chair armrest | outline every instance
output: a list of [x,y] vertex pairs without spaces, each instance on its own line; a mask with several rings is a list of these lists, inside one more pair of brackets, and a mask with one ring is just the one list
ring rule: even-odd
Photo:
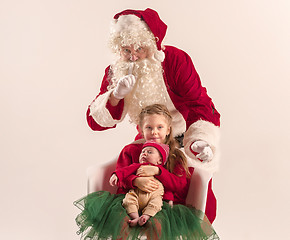
[[108,191],[112,193],[113,194],[115,194],[117,190],[117,186],[114,186],[114,187],[109,184],[109,180],[113,171],[115,171],[116,164],[117,160],[117,158],[115,158],[111,161],[106,163],[99,163],[92,166],[87,169],[87,175],[88,185],[87,183],[88,190],[87,188],[88,193],[90,193],[98,191]]
[[210,173],[204,170],[199,168],[195,168],[193,173],[191,177],[190,184],[186,200],[186,204],[190,205],[203,212],[205,212],[207,198],[208,186],[209,182],[212,177],[212,173]]

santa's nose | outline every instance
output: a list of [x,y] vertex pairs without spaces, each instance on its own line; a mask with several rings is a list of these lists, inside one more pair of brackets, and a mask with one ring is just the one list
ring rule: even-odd
[[130,57],[130,61],[134,61],[133,62],[139,59],[138,58],[135,54],[132,54]]

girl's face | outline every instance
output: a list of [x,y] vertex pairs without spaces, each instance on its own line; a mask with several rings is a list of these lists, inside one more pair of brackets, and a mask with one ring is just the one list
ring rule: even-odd
[[145,140],[147,141],[149,140],[154,141],[160,143],[165,143],[166,137],[170,132],[170,127],[167,120],[165,116],[157,114],[151,114],[153,115],[148,115],[144,117],[142,124],[141,131]]

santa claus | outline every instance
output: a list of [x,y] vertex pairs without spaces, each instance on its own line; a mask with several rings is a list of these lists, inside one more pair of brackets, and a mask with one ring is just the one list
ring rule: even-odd
[[[113,128],[124,119],[127,114],[132,122],[136,124],[138,114],[143,107],[152,104],[157,103],[166,105],[173,117],[172,130],[175,137],[182,136],[185,153],[193,160],[194,166],[206,169],[211,172],[216,172],[218,165],[219,120],[220,116],[206,90],[202,85],[191,59],[184,51],[172,46],[162,45],[162,40],[164,39],[167,27],[154,10],[149,9],[143,10],[125,10],[115,15],[112,25],[109,42],[110,47],[116,56],[116,61],[106,68],[104,77],[101,85],[100,92],[90,105],[87,112],[87,120],[89,125],[93,130],[100,131]],[[211,205],[211,213],[205,211],[210,221],[214,221],[215,215],[216,201],[212,191],[210,180],[208,196],[208,205]],[[142,137],[138,135],[137,139]]]

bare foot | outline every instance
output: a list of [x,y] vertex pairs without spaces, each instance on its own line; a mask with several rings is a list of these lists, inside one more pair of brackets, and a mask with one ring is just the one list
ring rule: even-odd
[[134,212],[127,214],[130,216],[131,220],[128,220],[128,224],[132,227],[136,226],[138,222],[139,218],[139,216],[138,212]]
[[141,227],[143,225],[149,220],[150,216],[148,215],[142,215],[139,219],[138,223]]
[[139,218],[140,217],[133,219],[132,219],[128,221],[129,225],[132,227],[136,226],[138,222]]

